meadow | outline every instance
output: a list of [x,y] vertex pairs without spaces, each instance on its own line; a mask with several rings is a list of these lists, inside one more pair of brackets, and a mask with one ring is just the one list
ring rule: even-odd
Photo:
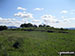
[[[61,56],[57,53],[63,51],[75,51],[75,30],[68,30],[66,31],[70,33],[62,33],[54,32],[52,33],[48,32],[34,31],[19,31],[15,30],[17,31],[9,30],[2,30],[4,31],[0,31],[0,56]],[[75,55],[61,55],[64,56],[75,56]]]

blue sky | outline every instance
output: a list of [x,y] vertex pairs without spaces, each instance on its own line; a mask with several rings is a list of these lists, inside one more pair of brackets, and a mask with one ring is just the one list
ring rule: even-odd
[[57,27],[61,28],[59,27],[67,28],[71,27],[75,27],[74,24],[75,26],[75,0],[0,0],[0,25],[14,26],[18,26],[23,23],[30,23],[39,25],[40,24],[47,24],[51,26]]

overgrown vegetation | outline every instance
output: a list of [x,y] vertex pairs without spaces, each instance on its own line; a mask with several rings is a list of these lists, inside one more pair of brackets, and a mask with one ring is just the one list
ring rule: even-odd
[[[0,56],[59,56],[58,52],[65,51],[75,51],[75,44],[74,46],[75,42],[75,30],[69,30],[61,28],[61,29],[48,26],[49,25],[42,25],[41,28],[39,24],[39,27],[35,25],[37,27],[32,27],[28,26],[28,27],[23,26],[22,28],[10,29],[5,30],[1,31],[0,32]],[[65,56],[75,56],[73,55],[62,55]]]
[[[34,31],[28,32],[30,31],[12,31],[4,30],[6,31],[1,31],[0,34],[0,56],[59,56],[58,53],[60,51],[75,51],[75,45],[74,47],[75,41],[75,31],[69,30],[68,31],[69,33],[68,34],[60,33],[50,33],[46,32]],[[74,56],[72,55],[67,55],[70,56]]]

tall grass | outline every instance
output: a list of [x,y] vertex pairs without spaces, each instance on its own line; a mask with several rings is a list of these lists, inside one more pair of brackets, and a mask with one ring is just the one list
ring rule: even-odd
[[[50,33],[46,32],[32,31],[31,32],[25,31],[11,31],[5,30],[7,31],[1,31],[0,34],[0,56],[59,56],[58,52],[63,51],[75,51],[75,31],[71,30],[68,30],[69,33],[65,34],[66,33]],[[19,43],[18,47],[19,45],[19,48],[14,48],[13,46],[17,41]],[[65,56],[75,56],[73,55],[62,55]]]

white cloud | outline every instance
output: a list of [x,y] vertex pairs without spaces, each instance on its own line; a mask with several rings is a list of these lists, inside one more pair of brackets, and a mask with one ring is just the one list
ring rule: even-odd
[[[56,19],[54,16],[50,15],[46,15],[42,16],[42,19],[37,20],[39,19],[33,19],[30,21],[29,21],[25,19],[18,20],[14,18],[4,18],[0,17],[0,25],[13,26],[18,26],[18,28],[21,24],[26,23],[30,23],[38,25],[44,23],[48,25],[60,28],[63,27],[68,28],[66,27],[75,27],[74,24],[75,26],[75,23],[72,22],[73,20],[75,22],[75,18],[65,18],[61,20]],[[44,21],[44,22],[43,23],[43,21]]]
[[71,27],[75,27],[74,24],[75,24],[74,21],[75,23],[75,18],[69,18],[62,16],[62,19],[58,19],[54,16],[50,15],[44,15],[40,18],[42,18],[45,24],[55,27],[59,28],[63,27],[64,28]]
[[67,14],[69,12],[67,10],[63,10],[62,9],[61,14]]
[[0,17],[0,25],[12,26],[18,26],[19,28],[20,24],[25,23],[25,22],[17,20],[14,18],[4,18]]
[[63,22],[69,23],[71,21],[68,19],[63,19]]
[[71,10],[71,14],[75,14],[75,10]]
[[33,10],[38,11],[44,10],[44,8],[36,8]]
[[40,20],[32,20],[32,22],[40,22]]
[[33,19],[31,23],[34,24],[38,25],[42,24],[42,20]]
[[64,16],[60,17],[63,19],[61,20],[68,23],[69,22],[75,21],[75,18],[69,18]]
[[59,23],[59,20],[56,19],[55,16],[49,15],[44,15],[40,18],[42,18],[46,24],[53,23]]
[[19,7],[16,9],[21,10],[26,10],[26,8]]
[[25,18],[30,19],[28,18],[33,18],[33,14],[29,13],[17,12],[19,13],[14,14],[14,16],[21,17],[21,18]]
[[69,18],[65,17],[66,16],[61,16],[62,19],[61,22],[70,22]]
[[68,18],[71,20],[75,21],[75,18]]

